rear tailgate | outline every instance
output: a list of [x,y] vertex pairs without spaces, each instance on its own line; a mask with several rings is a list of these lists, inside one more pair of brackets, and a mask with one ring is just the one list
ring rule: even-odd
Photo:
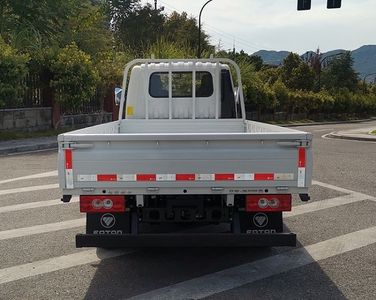
[[312,177],[312,135],[299,131],[284,133],[234,133],[218,134],[214,133],[196,134],[179,133],[172,134],[64,134],[59,136],[59,171],[60,185],[63,190],[63,194],[70,195],[89,193],[150,194],[177,194],[242,193],[267,192],[306,193]]

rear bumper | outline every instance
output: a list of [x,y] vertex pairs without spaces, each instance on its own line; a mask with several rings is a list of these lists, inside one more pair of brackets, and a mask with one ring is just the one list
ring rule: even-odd
[[261,247],[284,246],[296,246],[296,234],[292,233],[262,234],[235,234],[229,233],[217,234],[145,234],[133,235],[129,234],[123,235],[106,235],[80,234],[76,235],[76,247],[98,247],[111,248],[134,247]]

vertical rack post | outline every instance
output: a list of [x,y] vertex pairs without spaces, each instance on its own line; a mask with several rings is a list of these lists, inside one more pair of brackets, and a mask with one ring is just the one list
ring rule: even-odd
[[169,119],[172,119],[172,77],[171,62],[168,63],[169,67],[168,79],[169,81],[168,87],[169,101]]
[[192,119],[195,119],[196,117],[196,67],[197,61],[193,62],[193,66],[192,83]]
[[221,84],[220,86],[221,81],[220,74],[220,67],[219,62],[216,62],[215,71],[216,77],[216,86],[214,87],[216,92],[215,98],[216,102],[215,111],[215,119],[219,119],[219,111],[220,95],[220,91],[219,91]]
[[[144,95],[145,103],[145,119],[149,119],[149,98],[146,93],[147,93],[146,90]],[[149,82],[148,74],[147,70],[148,72],[148,63],[146,60],[145,65],[145,73],[144,71],[145,82]]]

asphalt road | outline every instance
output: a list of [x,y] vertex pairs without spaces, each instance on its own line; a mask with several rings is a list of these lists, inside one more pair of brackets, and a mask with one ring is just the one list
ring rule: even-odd
[[312,201],[308,203],[294,202],[293,212],[285,216],[285,224],[290,230],[298,234],[299,245],[295,250],[287,247],[264,249],[159,249],[110,251],[101,249],[75,249],[74,234],[84,231],[84,215],[80,214],[77,202],[66,204],[60,203],[56,172],[56,151],[0,157],[0,299],[123,299],[133,297],[140,299],[255,299],[376,299],[376,143],[327,139],[321,137],[333,131],[376,126],[376,121],[364,123],[298,127],[314,134],[314,184],[311,190]]

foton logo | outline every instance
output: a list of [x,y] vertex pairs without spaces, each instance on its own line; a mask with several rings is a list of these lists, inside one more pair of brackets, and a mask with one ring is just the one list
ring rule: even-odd
[[266,226],[268,223],[268,218],[266,214],[262,213],[257,213],[253,218],[253,222],[256,226],[261,228]]
[[116,220],[114,216],[108,212],[101,217],[100,222],[103,227],[109,229],[107,228],[112,228],[115,224]]

